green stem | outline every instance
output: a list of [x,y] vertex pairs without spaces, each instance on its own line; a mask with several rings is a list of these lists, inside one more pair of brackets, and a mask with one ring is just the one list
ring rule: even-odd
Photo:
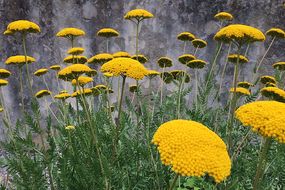
[[25,62],[27,75],[29,87],[32,94],[33,95],[34,95],[32,87],[32,83],[29,72],[29,68],[27,60],[27,56],[26,43],[26,33],[23,33],[22,36],[22,44],[25,58]]
[[109,53],[109,38],[107,38],[106,41],[106,53]]
[[173,190],[176,184],[176,182],[179,176],[179,174],[176,174],[173,180],[173,181],[170,186],[168,190]]
[[119,101],[118,117],[118,119],[116,131],[116,139],[115,144],[117,145],[119,140],[119,136],[121,125],[120,126],[121,120],[122,105],[124,93],[124,88],[126,80],[126,76],[123,76],[122,87],[121,85],[122,89],[121,87],[121,93]]
[[161,80],[161,85],[160,90],[161,88],[160,99],[160,106],[161,108],[163,97],[163,91],[164,81],[164,77],[165,67],[163,67],[162,75]]
[[196,111],[198,111],[198,69],[195,69],[195,89],[196,87],[195,92],[195,99]]
[[180,79],[178,89],[177,104],[177,115],[176,116],[178,120],[180,117],[180,111],[181,107],[180,109],[181,105],[181,95],[182,81],[184,77]]
[[183,54],[185,54],[186,50],[186,41],[184,41],[183,48]]
[[24,98],[23,85],[23,81],[22,76],[23,78],[22,74],[23,76],[22,66],[20,66],[19,69],[19,73],[20,77],[19,75],[20,80],[19,78],[20,82],[20,92],[21,96],[22,110],[24,114],[25,111]]

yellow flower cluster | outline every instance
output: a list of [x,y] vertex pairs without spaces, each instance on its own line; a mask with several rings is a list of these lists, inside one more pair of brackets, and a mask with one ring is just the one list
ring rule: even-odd
[[129,87],[129,91],[133,93],[137,91],[138,90],[138,86],[134,84],[135,85],[130,85]]
[[263,33],[258,29],[250,26],[239,24],[231,24],[233,25],[229,25],[219,30],[214,37],[214,39],[219,41],[223,41],[227,43],[231,41],[235,41],[240,44],[247,43],[249,43],[257,41],[264,41],[265,39],[265,37]]
[[173,79],[173,75],[169,72],[164,72],[160,73],[160,76],[165,83],[168,84],[172,82],[174,78]]
[[8,35],[6,34],[10,35],[16,32],[22,32],[37,33],[41,31],[39,26],[33,22],[26,20],[17,20],[12,22],[7,26],[7,30],[3,33],[5,34]]
[[75,55],[79,55],[83,53],[84,52],[84,48],[80,47],[74,47],[68,50],[68,54]]
[[263,76],[260,78],[260,82],[264,84],[271,83],[277,84],[276,83],[277,81],[276,80],[273,76],[269,76],[265,75],[267,76]]
[[46,74],[48,71],[49,70],[45,68],[41,68],[43,69],[40,69],[35,72],[34,71],[34,75],[39,76]]
[[100,30],[97,32],[98,37],[99,36],[108,38],[112,37],[116,37],[119,36],[119,32],[114,29],[110,28],[104,28]]
[[157,145],[163,165],[172,166],[173,171],[183,176],[192,176],[201,177],[207,174],[214,178],[215,182],[219,183],[226,179],[226,177],[230,175],[231,163],[225,144],[221,138],[215,133],[200,123],[189,120],[172,120],[161,125],[154,134],[152,141],[153,144]]
[[76,92],[72,93],[72,95],[70,96],[75,97],[80,97],[82,95],[90,95],[94,92],[89,88],[84,89],[78,90]]
[[279,38],[285,38],[285,34],[284,30],[283,30],[279,28],[273,28],[269,29],[266,33],[266,35],[268,35],[272,37]]
[[3,34],[6,35],[13,35],[14,33],[14,32],[7,30],[6,31],[5,30]]
[[[93,82],[93,79],[91,77],[83,76],[79,76],[77,80],[78,80],[78,84],[81,86],[83,86],[91,82]],[[76,78],[75,80],[74,78],[71,82],[73,86],[76,86],[77,84]]]
[[71,65],[65,68],[58,72],[58,77],[64,80],[70,80],[78,78],[79,76],[80,75],[84,73],[86,74],[92,72],[93,70],[89,67],[87,65],[81,64],[74,64],[72,65]]
[[71,125],[68,126],[67,127],[66,125],[65,130],[70,131],[75,130],[75,126]]
[[62,92],[64,93],[60,93],[54,96],[55,99],[58,99],[65,100],[70,97],[72,96],[68,93],[66,92]]
[[98,54],[94,56],[87,60],[89,61],[86,61],[90,64],[95,64],[97,63],[102,64],[107,62],[113,59],[113,56],[111,54],[105,53],[100,53],[102,54]]
[[251,87],[252,85],[253,87],[253,84],[245,81],[241,82],[238,82],[237,86],[240,87],[246,88],[247,89]]
[[83,30],[76,28],[65,28],[61,30],[55,35],[58,37],[68,37],[66,38],[81,36],[85,35],[85,32]]
[[76,56],[71,55],[67,56],[65,59],[64,57],[64,62],[67,63],[78,63],[83,64],[87,62],[88,58],[86,56],[82,56],[78,55]]
[[42,98],[40,97],[51,95],[51,92],[48,90],[41,90],[39,91],[35,94],[36,99],[37,98]]
[[285,70],[285,62],[278,62],[276,63],[275,63],[271,66],[274,66],[272,67],[278,70],[283,71]]
[[203,48],[207,46],[207,42],[201,39],[196,39],[192,40],[192,45],[196,48]]
[[285,102],[285,91],[277,87],[265,87],[263,88],[262,88],[260,92],[261,92],[262,95],[273,100],[275,100],[281,102]]
[[178,61],[183,64],[187,64],[188,62],[193,60],[197,58],[193,55],[191,54],[184,54],[178,57]]
[[228,21],[233,20],[233,18],[232,14],[231,14],[227,12],[219,12],[221,13],[217,13],[214,17],[215,18],[218,20],[222,21],[227,20]]
[[148,73],[147,69],[140,63],[137,61],[130,58],[114,58],[114,59],[102,65],[101,70],[103,73],[106,72],[112,73],[115,76],[123,75],[124,76],[138,80],[144,79],[142,78],[148,74]]
[[245,63],[249,62],[248,58],[242,55],[234,54],[230,54],[228,57],[228,61],[233,63],[236,64],[239,58],[239,63]]
[[0,79],[0,86],[4,86],[8,85],[8,81],[3,79]]
[[54,65],[50,66],[50,69],[53,70],[60,70],[61,66],[60,68],[60,65]]
[[131,58],[131,56],[128,52],[120,51],[113,54],[114,59],[115,58],[119,58],[122,57]]
[[197,59],[193,59],[195,60],[190,61],[186,64],[187,66],[193,69],[200,69],[204,68],[207,63],[203,60]]
[[0,69],[0,77],[3,78],[8,78],[11,74],[11,72],[5,69]]
[[170,72],[173,76],[173,79],[179,81],[183,81],[183,79],[185,83],[189,83],[190,81],[190,77],[185,71],[179,70],[174,70]]
[[171,59],[167,57],[163,57],[159,58],[157,62],[159,66],[159,67],[163,68],[167,67],[171,67],[172,65],[172,59]]
[[36,61],[33,57],[27,56],[25,60],[25,56],[23,55],[15,55],[17,56],[12,56],[8,58],[5,62],[5,64],[10,65],[18,65],[20,66],[26,64],[26,62],[27,60],[27,63],[31,63]]
[[267,87],[276,87],[278,86],[274,83],[268,82],[264,85]]
[[187,32],[183,32],[177,35],[177,39],[183,41],[191,41],[195,39],[196,38],[195,35],[191,34],[193,33]]
[[108,78],[115,76],[111,73],[107,72],[106,72],[102,74],[104,75],[104,76]]
[[149,12],[143,9],[136,9],[132,10],[126,13],[124,17],[124,18],[129,20],[136,19],[138,21],[140,21],[144,19],[152,18],[154,17],[153,14],[152,14]]
[[147,76],[151,78],[152,78],[159,75],[160,73],[160,72],[153,70],[148,70]]
[[285,104],[280,102],[274,101],[259,101],[250,103],[243,105],[235,111],[236,118],[240,120],[244,126],[251,126],[252,130],[260,134],[265,137],[273,138],[282,143],[285,143]]
[[[245,95],[250,95],[250,91],[246,88],[242,87],[237,87],[236,90],[236,94],[240,96]],[[231,88],[230,91],[232,93],[234,93],[234,88]]]
[[139,55],[135,56],[137,55],[132,56],[131,58],[135,60],[137,60],[141,63],[143,64],[147,62],[148,60],[144,55],[140,54]]

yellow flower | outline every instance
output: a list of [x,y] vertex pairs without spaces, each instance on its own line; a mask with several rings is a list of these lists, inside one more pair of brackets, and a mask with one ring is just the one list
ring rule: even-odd
[[163,57],[159,58],[157,62],[159,66],[159,67],[163,68],[167,67],[171,67],[172,65],[172,60],[170,58],[166,57]]
[[[93,79],[90,77],[83,76],[79,76],[77,80],[78,80],[78,84],[81,86],[83,86],[91,82],[93,82]],[[76,86],[77,84],[76,79],[73,79],[71,82],[73,86]]]
[[0,108],[0,112],[3,112],[4,110],[1,106]]
[[0,77],[3,78],[8,78],[11,74],[11,72],[5,69],[0,69]]
[[54,96],[55,99],[58,99],[65,100],[70,97],[72,96],[68,93],[66,92],[63,93],[60,93]]
[[65,68],[58,72],[58,77],[61,79],[69,81],[70,80],[78,78],[81,74],[86,73],[88,73],[92,71],[92,69],[86,65],[82,64],[75,64],[71,65]]
[[237,86],[240,87],[246,88],[247,89],[252,86],[253,86],[253,84],[245,81],[241,82],[238,82]]
[[82,56],[78,55],[76,56],[71,55],[67,56],[65,59],[64,57],[64,62],[67,63],[79,63],[83,64],[87,62],[87,60],[88,60],[86,56]]
[[142,64],[137,61],[130,58],[114,58],[113,60],[106,62],[108,63],[103,64],[101,68],[101,72],[107,72],[111,73],[115,76],[117,76],[121,75],[127,77],[132,78],[136,80],[140,80],[144,78],[143,77],[147,75],[147,70]]
[[68,54],[75,55],[79,55],[83,53],[84,52],[84,48],[80,47],[74,47],[68,50]]
[[[250,95],[250,91],[246,88],[241,87],[237,87],[236,90],[237,95],[241,96],[244,95]],[[231,88],[230,91],[232,93],[234,93],[234,88]]]
[[109,93],[113,93],[113,90],[110,88],[106,88],[108,87],[102,84],[98,84],[100,85],[96,85],[96,86],[91,88],[91,89],[95,95],[98,95],[102,93],[106,93],[108,90]]
[[135,55],[131,57],[132,59],[137,60],[141,63],[143,64],[147,62],[149,60],[143,55],[139,54],[138,56]]
[[95,69],[91,69],[91,71],[85,73],[87,76],[92,77],[97,75],[97,71]]
[[75,126],[71,125],[67,126],[64,128],[69,131],[75,130]]
[[111,54],[105,53],[100,53],[102,54],[98,54],[94,56],[87,60],[89,61],[86,61],[90,64],[95,64],[99,63],[97,64],[102,64],[107,62],[113,59],[113,56]]
[[195,35],[191,34],[193,33],[187,32],[183,32],[177,35],[177,39],[183,41],[191,41],[195,39],[196,38]]
[[285,62],[278,62],[276,63],[275,63],[271,66],[275,67],[273,68],[281,71],[284,71],[285,69]]
[[194,59],[194,60],[188,62],[187,65],[189,67],[193,69],[200,69],[204,68],[204,67],[207,63],[203,60],[198,59]]
[[260,78],[260,82],[264,84],[268,83],[268,82],[276,84],[276,79],[274,77],[270,76],[263,76]]
[[281,102],[285,102],[285,91],[277,87],[265,87],[263,88],[262,88],[260,92],[261,92],[262,95],[273,100],[275,100]]
[[108,78],[115,76],[111,73],[107,72],[106,72],[102,74],[104,75],[104,76]]
[[153,70],[148,70],[147,76],[151,78],[152,78],[159,75],[160,73],[160,72]]
[[104,28],[100,30],[97,32],[98,37],[99,36],[108,38],[112,37],[116,37],[119,36],[119,32],[114,29],[110,28]]
[[54,70],[60,70],[61,66],[59,65],[53,65],[49,67],[51,68],[49,69]]
[[178,60],[179,62],[185,65],[186,64],[190,61],[194,60],[195,59],[197,58],[193,55],[191,54],[184,54],[180,56],[179,55]]
[[14,21],[10,23],[7,27],[7,31],[9,31],[13,33],[16,32],[22,32],[37,33],[41,31],[39,26],[33,22],[26,20],[16,20],[18,21]]
[[143,9],[136,9],[132,10],[126,13],[124,17],[124,19],[126,19],[130,20],[134,19],[138,21],[142,21],[143,19],[147,19],[155,17],[153,16],[154,15],[149,12]]
[[68,93],[68,91],[66,90],[61,90],[59,93],[59,94]]
[[138,86],[134,84],[135,85],[130,85],[129,87],[129,91],[133,93],[137,91],[138,90]]
[[273,28],[269,29],[266,33],[266,35],[268,35],[272,37],[279,38],[285,38],[285,34],[284,30],[283,30],[279,28]]
[[184,79],[185,84],[186,83],[189,83],[190,81],[190,77],[185,71],[179,70],[174,70],[170,72],[172,75],[174,80],[181,81]]
[[207,46],[207,42],[201,39],[196,39],[192,40],[192,45],[196,48],[203,48]]
[[13,31],[7,30],[6,31],[5,30],[3,34],[6,35],[13,35],[15,33]]
[[8,81],[3,79],[0,79],[0,86],[4,86],[8,85]]
[[264,85],[267,87],[276,87],[278,86],[274,83],[268,82]]
[[122,51],[120,51],[113,54],[114,59],[115,58],[121,58],[122,57],[131,58],[131,55],[129,53]]
[[61,37],[72,38],[85,35],[85,32],[83,30],[76,28],[65,28],[61,30],[56,34],[57,37]]
[[[10,65],[21,65],[19,66],[26,64],[25,60],[25,56],[23,55],[15,55],[17,56],[12,56],[8,58],[5,62],[5,64]],[[27,56],[27,63],[31,63],[36,61],[33,57]]]
[[240,63],[245,63],[249,62],[248,58],[244,57],[246,56],[240,55],[238,56],[238,54],[230,54],[228,57],[228,61],[236,64],[238,59],[239,56],[239,64]]
[[249,43],[257,41],[264,41],[265,39],[265,37],[263,33],[258,29],[250,26],[239,24],[231,24],[233,25],[229,25],[219,30],[214,37],[214,39],[219,41],[223,41],[227,43],[231,41],[234,41],[238,43],[238,44]]
[[174,78],[173,79],[173,75],[169,72],[164,72],[160,73],[160,76],[165,83],[168,84],[172,82]]
[[36,98],[43,98],[41,97],[45,96],[51,95],[51,92],[47,90],[42,90],[38,91],[35,95]]
[[224,21],[222,20],[227,20],[228,21],[233,20],[233,18],[232,14],[231,14],[227,12],[221,12],[217,14],[213,17],[216,18],[217,20]]
[[35,72],[34,71],[34,75],[39,76],[46,74],[48,71],[49,70],[45,68],[41,68],[43,69],[40,69]]
[[76,92],[72,93],[72,95],[70,96],[75,97],[81,97],[81,94],[84,95],[82,94],[86,95],[90,95],[94,92],[89,88],[87,88],[83,90],[77,90]]
[[222,139],[215,133],[202,124],[191,120],[172,120],[161,125],[154,134],[152,141],[153,144],[157,145],[162,163],[167,166],[171,166],[171,170],[180,175],[185,176],[190,176],[201,177],[207,174],[214,178],[215,182],[219,183],[226,179],[230,175],[231,165],[231,161],[228,154],[226,146]]
[[285,143],[285,104],[280,102],[274,101],[257,101],[255,102],[246,104],[237,109],[235,113],[237,119],[241,121],[244,126],[250,126],[252,129],[254,131],[265,137],[273,138],[282,143]]

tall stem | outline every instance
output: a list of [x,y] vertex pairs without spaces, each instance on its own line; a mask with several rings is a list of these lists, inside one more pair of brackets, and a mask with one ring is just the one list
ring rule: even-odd
[[163,67],[162,75],[161,80],[161,85],[160,89],[161,87],[160,100],[160,107],[162,105],[163,93],[163,89],[164,79],[164,75],[165,67]]
[[195,98],[196,112],[198,109],[198,70],[196,67],[195,72]]
[[116,131],[116,144],[118,143],[120,130],[121,127],[120,122],[121,124],[121,119],[122,105],[124,93],[124,89],[126,78],[126,76],[123,76],[123,78],[121,92],[119,103],[118,116],[118,121]]
[[33,91],[32,87],[32,83],[29,72],[29,68],[27,60],[27,56],[26,43],[26,33],[23,33],[22,36],[22,44],[25,58],[25,62],[27,75],[29,87],[32,94],[32,95],[34,94]]
[[186,50],[186,41],[184,41],[183,48],[183,54],[185,54]]
[[24,99],[23,84],[23,78],[22,80],[23,76],[22,77],[23,74],[22,69],[23,71],[22,66],[19,66],[19,73],[20,77],[19,75],[20,81],[20,92],[21,96],[22,110],[24,114],[25,110]]
[[177,102],[177,116],[176,116],[178,120],[180,118],[180,114],[181,100],[181,92],[182,88],[181,90],[182,86],[182,81],[184,77],[182,77],[179,81],[178,91]]
[[109,38],[107,38],[106,41],[106,53],[109,53]]
[[176,174],[173,180],[173,181],[170,186],[168,190],[173,190],[175,186],[177,180],[179,176],[179,174]]

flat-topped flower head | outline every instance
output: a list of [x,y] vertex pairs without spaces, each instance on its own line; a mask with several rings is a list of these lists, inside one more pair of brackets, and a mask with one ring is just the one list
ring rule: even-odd
[[88,64],[103,64],[113,59],[113,56],[111,54],[105,53],[101,53],[99,54],[98,54],[94,56],[89,59],[88,59],[87,63],[88,61]]
[[241,81],[243,82],[238,82],[237,86],[240,87],[242,87],[248,89],[253,86],[253,84],[249,82],[245,81]]
[[141,63],[143,64],[147,62],[148,60],[144,55],[140,54],[139,55],[135,56],[137,55],[133,55],[131,58],[135,60],[137,60]]
[[35,94],[36,99],[37,98],[41,98],[45,96],[51,95],[52,93],[48,90],[41,90],[39,91]]
[[108,78],[115,76],[111,73],[107,72],[106,72],[102,74],[104,75],[103,76],[107,77]]
[[109,38],[111,37],[115,37],[119,36],[119,32],[112,28],[102,28],[104,29],[100,29],[97,33],[98,36]]
[[12,22],[7,26],[7,30],[5,31],[9,31],[8,33],[9,35],[9,32],[16,33],[14,32],[29,33],[37,33],[41,31],[39,26],[35,23],[27,20],[17,20]]
[[250,91],[246,88],[241,87],[237,87],[235,92],[234,88],[231,88],[230,91],[231,93],[235,93],[234,92],[239,96],[246,95],[250,95]]
[[222,12],[218,13],[213,17],[220,21],[229,21],[233,20],[233,18],[232,14],[231,14],[227,12]]
[[66,92],[63,93],[60,93],[54,96],[55,99],[65,100],[69,98],[70,97],[72,96],[68,93]]
[[250,103],[241,106],[235,111],[236,118],[240,120],[244,126],[249,126],[255,132],[265,137],[269,138],[273,138],[281,143],[285,143],[285,104],[280,102],[274,101],[258,101]]
[[276,83],[268,82],[265,84],[265,87],[277,87]]
[[184,81],[185,83],[189,83],[190,81],[190,77],[185,71],[179,70],[174,70],[170,72],[172,75],[174,80],[181,81],[185,80]]
[[129,91],[133,93],[136,92],[137,92],[138,88],[139,87],[135,84],[129,86]]
[[101,68],[101,72],[107,72],[111,73],[115,76],[122,76],[132,78],[136,80],[140,80],[144,78],[148,73],[147,69],[139,62],[130,58],[115,58],[103,64]]
[[115,92],[110,88],[109,89],[106,85],[102,84],[98,84],[100,85],[96,85],[96,86],[91,88],[91,91],[92,89],[94,95],[97,95],[105,93],[109,92],[107,93],[111,93]]
[[72,38],[85,35],[85,32],[82,30],[78,28],[65,28],[61,30],[55,35],[58,37]]
[[271,99],[272,100],[278,101],[281,102],[283,102],[284,104],[285,100],[285,91],[277,87],[265,87],[260,90],[262,91],[260,91],[263,96]]
[[182,64],[186,65],[188,62],[193,60],[197,58],[193,55],[191,54],[184,54],[178,57],[178,61]]
[[68,91],[66,90],[61,90],[59,93],[59,94],[68,93]]
[[86,65],[82,64],[73,64],[71,65],[66,67],[58,72],[58,76],[59,78],[67,81],[71,81],[72,79],[76,79],[82,74],[92,72],[92,69]]
[[183,32],[177,35],[177,39],[183,41],[194,41],[192,40],[196,39],[195,35],[189,32]]
[[160,75],[160,79],[161,77],[163,81],[167,84],[171,83],[172,82],[174,78],[172,74],[169,72],[161,72]]
[[264,76],[261,76],[260,81],[263,85],[264,84],[271,82],[269,83],[273,83],[276,84],[277,82],[275,78],[276,77],[270,76],[266,76],[268,75]]
[[207,46],[207,42],[201,39],[196,39],[192,40],[192,45],[196,48],[203,48]]
[[0,69],[0,78],[8,78],[11,74],[11,72],[5,69]]
[[207,63],[203,60],[198,59],[194,59],[194,60],[188,62],[187,65],[189,67],[193,69],[200,69],[204,68]]
[[146,76],[150,78],[151,79],[161,74],[159,73],[161,72],[159,72],[155,70],[148,70],[148,72]]
[[124,19],[133,20],[135,20],[139,22],[145,19],[153,18],[154,17],[152,13],[148,12],[147,10],[141,9],[135,9],[133,10],[132,10],[126,13],[124,17]]
[[78,85],[83,86],[84,86],[89,83],[92,82],[93,82],[93,78],[85,76],[79,76],[77,80],[75,79],[74,78],[71,82],[73,86],[76,86],[78,82]]
[[5,30],[3,34],[6,35],[13,35],[15,32],[9,30]]
[[241,64],[249,62],[248,58],[242,55],[234,54],[230,54],[228,57],[228,61],[235,64],[236,64],[238,60],[240,64],[241,63],[243,63]]
[[266,35],[277,38],[285,38],[285,34],[284,30],[283,30],[279,28],[273,28],[269,29],[266,33]]
[[159,67],[163,68],[167,67],[171,67],[173,64],[172,63],[172,59],[171,59],[167,57],[160,57],[157,62],[157,63],[159,66]]
[[67,63],[78,63],[83,64],[87,62],[88,60],[89,59],[85,56],[78,55],[76,56],[71,55],[67,56],[65,59],[64,57],[64,62]]
[[59,65],[53,65],[49,67],[51,70],[60,70],[61,66]]
[[276,63],[275,63],[272,65],[274,69],[281,70],[279,71],[284,71],[285,69],[285,62],[278,62]]
[[120,51],[113,54],[114,59],[115,58],[120,58],[124,57],[127,58],[131,58],[131,56],[128,52]]
[[185,176],[202,177],[208,174],[208,175],[212,177],[216,183],[219,183],[226,179],[230,174],[231,166],[231,161],[225,144],[221,138],[218,135],[202,124],[191,120],[173,120],[163,124],[158,128],[153,137],[152,143],[156,145],[160,154],[160,158],[163,164],[171,167],[171,170],[180,175]]
[[0,108],[0,112],[3,112],[4,110],[1,106]]
[[83,53],[84,52],[84,48],[80,47],[72,47],[74,48],[70,48],[67,53],[71,55],[79,55]]
[[40,69],[38,69],[35,73],[34,71],[34,75],[39,76],[41,76],[47,73],[48,71],[48,69],[44,68]]
[[8,85],[8,81],[3,79],[0,79],[0,86],[4,86]]
[[97,70],[93,69],[91,69],[91,71],[84,73],[89,77],[93,77],[97,75]]
[[215,40],[222,41],[226,43],[228,43],[232,41],[234,41],[239,44],[250,43],[258,41],[263,41],[265,40],[265,36],[264,35],[259,29],[249,26],[241,24],[234,24],[224,27],[218,31],[214,37]]
[[26,64],[26,60],[27,62],[28,63],[31,63],[36,61],[35,58],[28,56],[27,56],[25,60],[25,56],[23,55],[15,55],[17,56],[12,56],[8,58],[5,62],[5,64],[10,65],[17,65],[21,66],[25,64]]
[[75,130],[75,126],[71,125],[68,126],[67,127],[66,125],[65,130],[70,131],[71,131]]
[[92,95],[93,91],[89,88],[86,88],[82,90],[77,90],[76,92],[72,93],[71,97],[81,97],[81,95],[87,96],[88,95]]

